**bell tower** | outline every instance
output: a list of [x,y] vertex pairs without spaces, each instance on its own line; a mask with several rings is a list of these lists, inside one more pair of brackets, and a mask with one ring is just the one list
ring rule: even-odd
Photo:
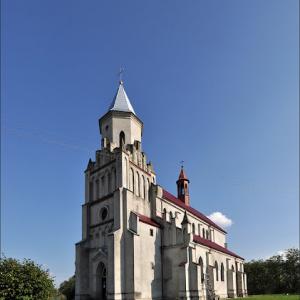
[[183,166],[181,166],[181,170],[179,176],[179,177],[176,183],[177,183],[178,198],[188,206],[190,206],[189,186],[189,180],[185,174]]
[[135,112],[125,91],[123,81],[120,80],[118,89],[115,95],[107,113],[99,119],[99,125],[100,133],[102,136],[102,148],[107,148],[111,151],[115,148],[124,146],[128,144],[141,144],[143,125],[142,121],[137,117]]

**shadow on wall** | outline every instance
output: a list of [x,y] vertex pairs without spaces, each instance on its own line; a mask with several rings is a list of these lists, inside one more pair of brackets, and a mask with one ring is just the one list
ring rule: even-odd
[[155,251],[154,261],[152,266],[153,270],[153,275],[154,279],[151,282],[151,298],[154,299],[158,298],[161,299],[163,293],[162,292],[162,266],[161,245],[161,232],[157,231],[156,231],[154,244],[157,251]]

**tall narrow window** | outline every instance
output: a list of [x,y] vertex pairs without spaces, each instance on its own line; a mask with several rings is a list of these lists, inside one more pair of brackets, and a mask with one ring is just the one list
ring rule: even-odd
[[222,262],[221,265],[221,281],[224,281],[224,266]]
[[89,200],[92,201],[94,200],[93,194],[94,194],[93,186],[93,182],[91,181],[89,184]]
[[112,168],[111,173],[111,191],[113,192],[116,188],[116,179],[117,175],[116,170],[115,168]]
[[99,180],[98,178],[95,182],[96,186],[96,194],[95,199],[98,199],[100,195],[99,194]]
[[140,187],[140,177],[138,172],[136,172],[137,180],[137,186],[136,193],[137,191],[137,196],[140,196],[141,194],[140,190],[141,192]]
[[108,172],[107,175],[107,192],[110,193],[112,189],[111,184],[111,173]]
[[129,183],[130,189],[133,193],[134,191],[134,173],[132,168],[130,168],[129,174],[130,172],[129,180],[130,178]]
[[220,280],[219,279],[219,277],[217,276],[219,276],[218,272],[219,274],[218,268],[218,264],[219,263],[215,262],[215,267],[216,281]]
[[198,234],[200,237],[201,233],[201,226],[202,225],[198,224]]
[[185,185],[181,184],[180,189],[180,195],[184,195],[183,196],[185,195],[184,190],[184,186]]
[[163,210],[163,217],[166,218],[167,212],[165,207]]
[[113,189],[114,191],[117,187],[117,178],[116,169],[113,169],[113,179],[114,177],[113,181],[114,181]]
[[104,196],[105,192],[105,178],[103,175],[101,178],[101,186],[100,193],[100,197]]
[[202,232],[202,237],[205,238],[205,229],[203,227]]
[[192,227],[192,233],[195,234],[195,224],[193,222]]
[[144,198],[145,198],[145,179],[143,175],[142,174],[141,187],[141,194],[142,192],[141,197]]
[[125,144],[125,135],[123,131],[121,131],[119,137],[119,147],[121,147],[122,148]]
[[203,261],[201,257],[199,259],[200,272],[201,276],[201,283],[205,282],[204,281],[204,270]]
[[147,177],[147,189],[146,190],[147,196],[146,196],[149,201],[150,199],[149,195],[150,193],[150,185],[151,187],[149,179]]
[[128,161],[126,157],[125,158],[125,163],[124,161],[125,167],[124,165],[125,175],[125,187],[128,188],[129,188],[128,177]]
[[210,238],[209,237],[209,233],[207,229],[206,231],[206,239]]

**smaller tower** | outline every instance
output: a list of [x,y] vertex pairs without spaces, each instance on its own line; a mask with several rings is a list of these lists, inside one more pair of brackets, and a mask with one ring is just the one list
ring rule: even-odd
[[189,180],[186,175],[184,171],[183,166],[181,166],[181,170],[179,176],[179,177],[176,183],[177,183],[178,198],[182,201],[188,206],[190,206],[190,202],[189,189],[188,184],[189,186]]

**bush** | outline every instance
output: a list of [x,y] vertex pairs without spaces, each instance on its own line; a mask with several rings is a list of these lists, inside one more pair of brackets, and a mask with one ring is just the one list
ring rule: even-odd
[[64,295],[66,296],[67,300],[73,300],[75,297],[75,275],[70,278],[62,283],[59,288],[59,292]]
[[29,259],[25,259],[21,261],[11,258],[0,258],[0,300],[9,300],[13,299],[18,300],[48,300],[50,297],[55,295],[55,290],[53,280],[49,273],[49,270],[45,270],[39,265]]

